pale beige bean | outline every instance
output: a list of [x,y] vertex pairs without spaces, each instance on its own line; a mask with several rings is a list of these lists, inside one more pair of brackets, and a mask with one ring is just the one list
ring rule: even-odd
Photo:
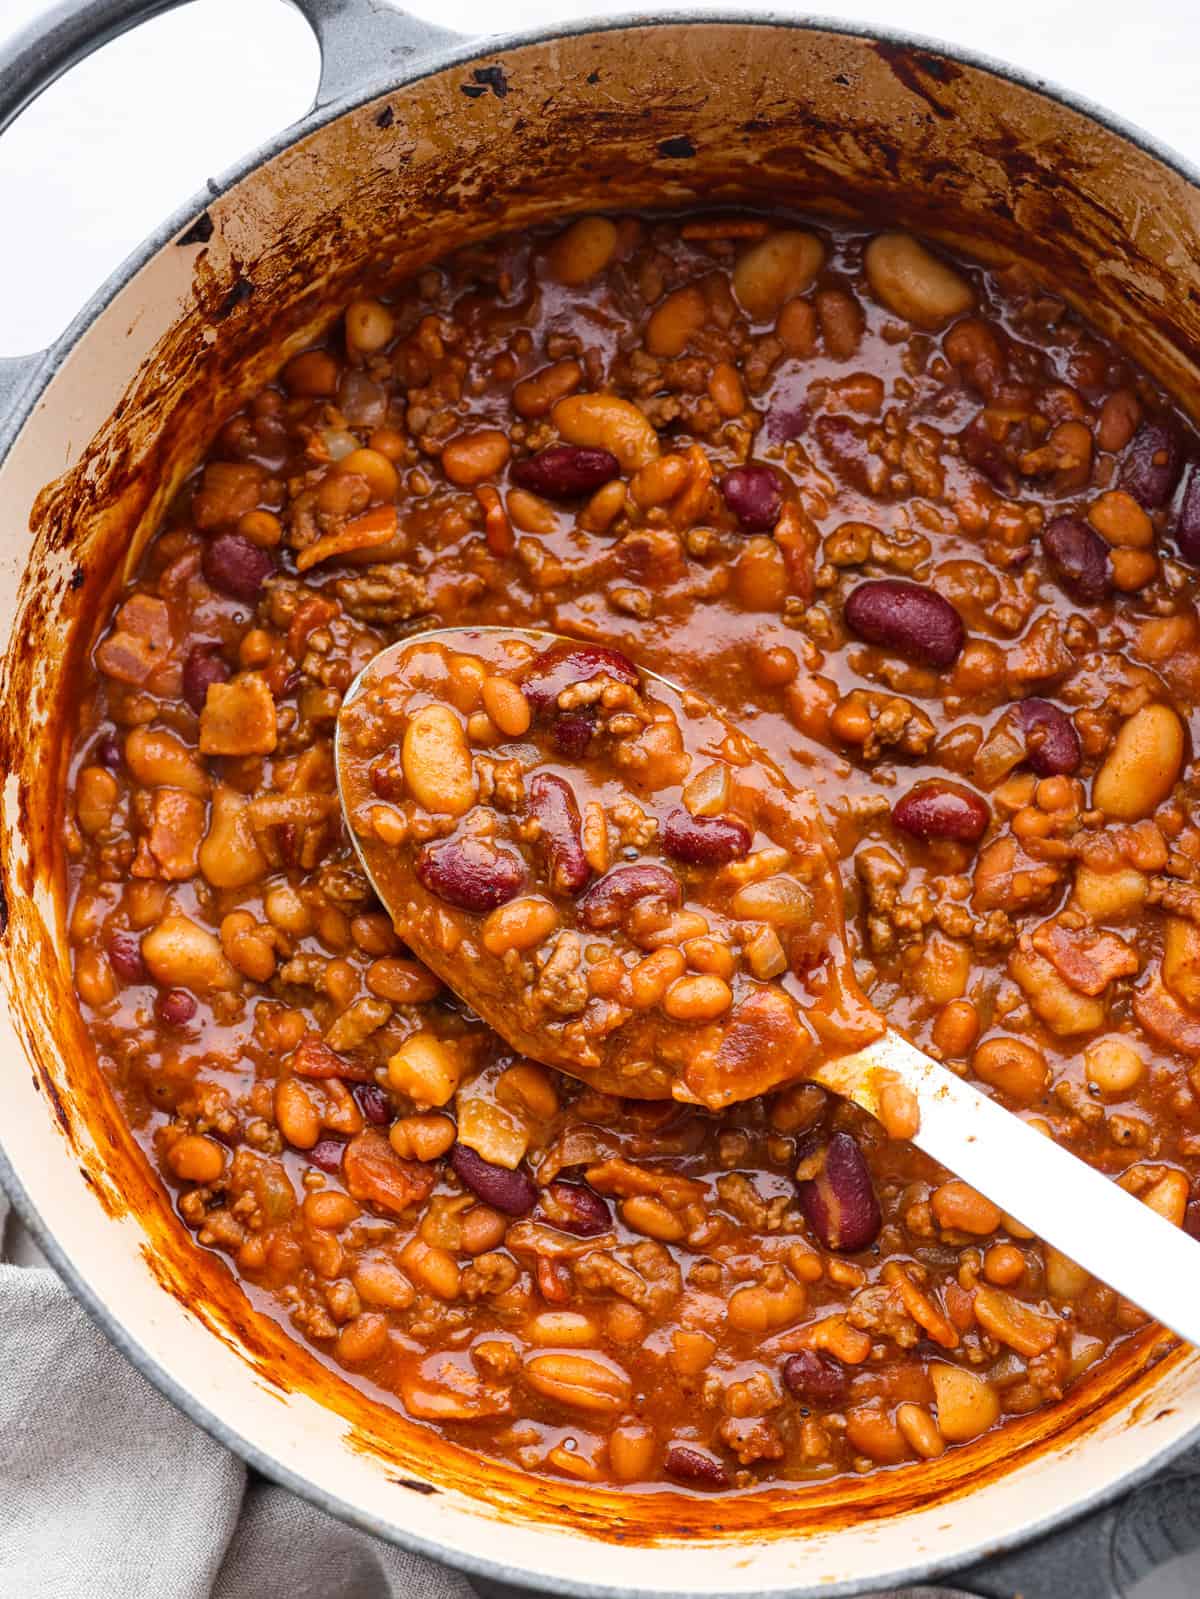
[[907,233],[885,233],[872,240],[865,251],[864,264],[868,280],[874,293],[889,310],[923,328],[937,328],[974,306],[975,295],[966,279]]
[[630,1380],[623,1370],[600,1354],[547,1353],[533,1356],[526,1361],[524,1374],[527,1384],[542,1396],[576,1409],[601,1414],[610,1414],[625,1407],[631,1390]]
[[180,913],[171,911],[158,925],[144,936],[141,946],[142,957],[155,981],[167,987],[176,986],[186,987],[201,993],[237,987],[238,975],[225,956],[215,935]]
[[806,291],[813,283],[824,262],[824,247],[815,235],[803,230],[782,230],[770,234],[747,249],[739,258],[733,270],[733,286],[739,302],[755,321],[773,319],[787,300]]
[[944,1439],[953,1443],[968,1441],[990,1428],[999,1417],[1000,1405],[996,1390],[982,1378],[964,1368],[936,1361],[930,1367],[929,1373],[936,1397],[939,1431]]
[[1167,798],[1181,774],[1185,743],[1184,728],[1176,711],[1162,702],[1143,706],[1123,723],[1109,755],[1093,780],[1093,804],[1112,820],[1132,821],[1147,817]]
[[552,275],[560,282],[569,286],[580,286],[599,274],[608,265],[616,250],[618,236],[616,227],[607,217],[587,216],[578,219],[552,242],[547,253],[547,264]]
[[405,780],[414,797],[427,810],[434,814],[463,815],[475,802],[478,790],[471,755],[462,721],[447,705],[429,704],[418,709],[410,719],[403,738],[401,759]]
[[644,413],[632,402],[610,394],[569,395],[554,406],[552,416],[555,425],[566,442],[582,446],[607,449],[615,456],[623,471],[632,472],[645,465],[660,453],[657,433]]

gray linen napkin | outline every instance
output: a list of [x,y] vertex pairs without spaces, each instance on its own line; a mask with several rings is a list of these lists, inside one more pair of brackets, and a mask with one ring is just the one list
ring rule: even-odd
[[[3,1249],[7,1204],[0,1190],[0,1262],[0,1312],[0,1599],[474,1599],[465,1577],[345,1525],[277,1486],[267,1483],[175,1409],[103,1337],[56,1276],[43,1265],[11,1264],[11,1258],[36,1258],[10,1216],[8,1256]],[[971,1599],[958,1590],[914,1588],[877,1599]],[[481,1581],[479,1591],[490,1596],[515,1593]]]

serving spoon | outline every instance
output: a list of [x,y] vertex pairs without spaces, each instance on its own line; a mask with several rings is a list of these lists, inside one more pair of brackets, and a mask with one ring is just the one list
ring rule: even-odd
[[[341,804],[364,870],[404,942],[513,1048],[604,1090],[629,1097],[672,1098],[716,1108],[801,1078],[854,1102],[977,1190],[1003,1212],[1189,1341],[1200,1346],[1200,1252],[1191,1236],[918,1048],[870,1007],[858,988],[842,923],[840,876],[813,797],[793,787],[768,755],[701,699],[603,647],[536,630],[479,627],[437,629],[410,636],[379,653],[350,685],[337,723],[335,758]],[[812,970],[743,983],[725,1015],[665,1021],[661,1012],[632,1014],[597,1041],[576,1022],[533,1009],[513,981],[512,964],[487,953],[486,919],[518,893],[511,884],[464,906],[473,891],[437,867],[437,850],[457,849],[478,798],[463,709],[446,711],[446,694],[468,702],[485,675],[526,684],[536,719],[594,712],[578,681],[606,683],[619,717],[623,684],[646,705],[673,713],[692,761],[719,753],[735,771],[737,813],[752,818],[773,848],[786,839],[792,868],[801,876],[820,950],[811,953]],[[550,755],[528,743],[538,729],[497,730],[487,718],[488,754],[597,782],[589,768],[588,733],[558,723],[560,747]],[[553,863],[532,892],[559,904],[586,930],[590,892],[568,889]],[[425,735],[406,736],[415,721],[427,728],[424,771],[409,771],[404,763]],[[415,789],[432,825],[409,829],[403,808]],[[451,660],[478,662],[455,687],[446,676]],[[577,706],[564,713],[561,681]],[[599,875],[610,883],[620,866]]]

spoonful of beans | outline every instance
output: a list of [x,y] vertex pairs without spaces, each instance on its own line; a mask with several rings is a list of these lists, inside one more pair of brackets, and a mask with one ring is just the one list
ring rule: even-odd
[[[909,1139],[996,1207],[1193,1342],[1200,1342],[1196,1244],[1181,1230],[910,1043],[872,1007],[858,984],[846,935],[837,858],[814,796],[793,786],[767,753],[708,704],[604,645],[537,632],[483,626],[422,632],[379,653],[350,688],[339,717],[335,760],[343,810],[366,872],[404,942],[515,1050],[615,1095],[686,1102],[715,1111],[801,1078],[848,1098],[880,1120],[890,1137]],[[854,1251],[872,1242],[880,1222],[872,1185],[854,1139],[836,1132],[801,1172],[801,1199],[812,1223],[833,1248]],[[388,1066],[419,1102],[445,1103],[430,1078],[445,1068],[416,1049]]]

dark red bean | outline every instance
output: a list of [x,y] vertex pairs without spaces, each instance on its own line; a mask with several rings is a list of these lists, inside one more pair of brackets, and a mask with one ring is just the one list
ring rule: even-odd
[[147,980],[146,970],[142,956],[138,936],[132,932],[114,931],[108,936],[108,953],[110,964],[119,977],[130,983],[143,982]]
[[1200,465],[1192,464],[1189,468],[1173,530],[1175,540],[1181,559],[1193,565],[1200,565]]
[[1081,761],[1081,748],[1077,732],[1070,717],[1058,707],[1042,699],[1030,698],[1019,703],[1015,708],[1015,716],[1025,738],[1027,764],[1040,776],[1070,775],[1076,771]]
[[558,893],[577,893],[587,882],[592,873],[581,843],[581,817],[574,792],[566,781],[555,774],[539,772],[531,780],[528,791],[529,810],[541,826],[539,842],[545,854],[552,890]]
[[530,457],[518,461],[512,466],[510,475],[513,482],[522,488],[552,500],[567,500],[589,495],[620,475],[620,465],[616,457],[606,449],[561,444],[551,446]]
[[110,730],[102,735],[96,742],[91,753],[91,759],[111,772],[119,771],[123,764],[123,748],[121,740],[115,732]]
[[200,714],[204,708],[209,687],[215,683],[223,683],[229,680],[231,673],[230,668],[218,653],[218,646],[211,644],[196,644],[190,649],[185,659],[182,671],[182,691],[184,700],[196,714]]
[[838,1132],[832,1135],[819,1155],[820,1166],[814,1177],[797,1182],[798,1197],[805,1217],[823,1248],[840,1252],[858,1252],[870,1246],[879,1234],[882,1219],[869,1168],[855,1140],[848,1133]]
[[1042,532],[1042,543],[1056,583],[1070,598],[1087,605],[1099,603],[1107,596],[1110,588],[1110,567],[1108,546],[1100,536],[1078,517],[1063,516],[1054,519]]
[[903,580],[887,579],[861,583],[847,598],[844,611],[847,626],[858,637],[924,665],[941,668],[952,666],[963,646],[966,631],[955,607],[933,590]]
[[1178,438],[1167,426],[1160,422],[1147,420],[1139,426],[1129,446],[1121,472],[1120,485],[1146,509],[1159,509],[1168,502],[1180,475],[1182,461]]
[[344,1141],[332,1138],[326,1138],[318,1141],[308,1152],[308,1159],[322,1171],[333,1173],[341,1169],[345,1148]]
[[1200,1198],[1191,1198],[1186,1208],[1183,1230],[1195,1239],[1200,1240]]
[[586,1184],[555,1179],[541,1193],[538,1206],[539,1218],[560,1230],[581,1237],[593,1237],[609,1231],[612,1226],[612,1216],[607,1202]]
[[525,885],[527,874],[525,864],[517,854],[479,838],[469,837],[425,845],[414,867],[418,879],[430,892],[458,908],[478,913],[487,912],[515,897]]
[[632,662],[623,653],[602,645],[585,643],[573,644],[553,645],[532,661],[521,680],[522,690],[535,713],[540,714],[553,709],[561,692],[579,683],[588,682],[602,675],[634,687],[639,683],[638,673]]
[[748,855],[752,842],[752,832],[740,819],[729,817],[693,817],[683,808],[676,808],[667,817],[663,827],[662,842],[664,853],[687,864],[700,865],[724,864]]
[[385,1125],[392,1120],[392,1105],[388,1096],[378,1085],[371,1083],[358,1083],[353,1086],[352,1094],[365,1121],[373,1125]]
[[681,889],[677,878],[667,868],[654,864],[638,864],[614,868],[589,889],[579,902],[580,919],[589,930],[596,931],[616,926],[633,904],[642,899],[653,896],[675,907],[681,902]]
[[184,1026],[193,1019],[197,1009],[197,1000],[184,989],[172,989],[158,994],[155,1003],[155,1011],[159,1020],[167,1026]]
[[674,1477],[699,1487],[722,1489],[729,1486],[729,1476],[725,1466],[717,1457],[694,1445],[674,1441],[667,1445],[664,1460],[665,1469]]
[[595,717],[589,712],[582,709],[557,715],[552,725],[551,736],[557,750],[571,760],[581,759],[587,753],[595,728]]
[[964,843],[977,843],[987,829],[991,815],[986,804],[974,791],[940,779],[917,784],[897,802],[892,811],[893,822],[900,830],[924,840],[951,840]]
[[849,1391],[848,1375],[843,1364],[830,1355],[814,1350],[802,1350],[788,1357],[782,1367],[783,1381],[791,1393],[799,1399],[816,1404],[838,1404]]
[[485,1203],[508,1215],[526,1215],[532,1210],[538,1196],[537,1188],[528,1173],[522,1169],[512,1170],[490,1163],[467,1145],[456,1142],[451,1150],[450,1164],[460,1181]]
[[256,602],[264,583],[276,570],[274,560],[268,551],[256,545],[239,533],[230,531],[218,534],[205,545],[202,560],[203,575],[210,586],[220,592],[247,603]]
[[782,504],[782,495],[777,475],[766,465],[751,464],[734,468],[720,479],[719,486],[727,507],[737,518],[743,530],[750,532],[762,532],[771,530],[777,521]]
[[1016,495],[1019,482],[1018,473],[1001,445],[993,436],[982,413],[972,420],[959,436],[962,458],[983,475],[1000,494],[1010,498]]

